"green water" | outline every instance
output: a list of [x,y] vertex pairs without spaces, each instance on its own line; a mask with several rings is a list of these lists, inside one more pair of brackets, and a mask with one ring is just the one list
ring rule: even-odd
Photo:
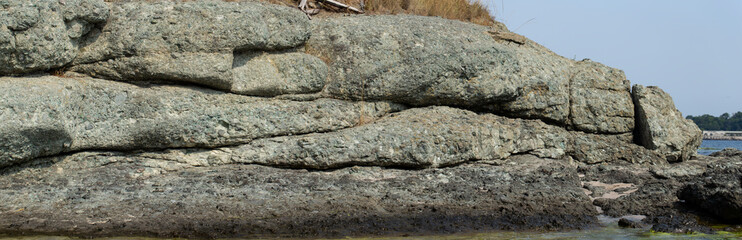
[[[472,234],[440,235],[436,236],[417,236],[383,237],[359,238],[340,238],[343,239],[368,240],[400,240],[404,239],[423,240],[462,240],[467,239],[490,240],[513,239],[742,239],[742,232],[735,233],[721,232],[712,235],[708,234],[679,234],[657,233],[652,232],[646,229],[626,229],[615,226],[610,226],[587,230],[563,232],[499,232]],[[81,240],[87,238],[78,238],[47,236],[11,237],[4,237],[0,236],[0,240]],[[151,238],[117,237],[112,238],[96,238],[100,240],[130,240],[135,239],[160,240],[165,238]],[[235,239],[224,239],[227,240],[237,240]]]

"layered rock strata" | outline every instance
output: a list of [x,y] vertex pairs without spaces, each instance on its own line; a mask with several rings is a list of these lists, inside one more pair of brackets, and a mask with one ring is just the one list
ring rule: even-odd
[[[86,236],[241,237],[272,236],[328,236],[443,233],[503,229],[572,229],[594,226],[600,209],[609,215],[645,214],[648,223],[662,224],[663,217],[686,212],[673,204],[683,200],[678,194],[691,191],[689,202],[712,198],[735,207],[733,198],[716,196],[727,188],[716,189],[698,179],[713,174],[733,177],[738,173],[702,167],[693,153],[700,143],[697,127],[683,119],[668,95],[655,87],[631,86],[622,71],[589,60],[575,61],[560,56],[525,38],[513,42],[501,36],[508,31],[432,17],[408,16],[355,16],[309,20],[297,9],[255,2],[194,1],[182,2],[124,2],[39,0],[35,2],[0,0],[0,98],[0,202],[0,233],[22,234],[51,233]],[[634,202],[647,203],[645,208],[631,207]]]

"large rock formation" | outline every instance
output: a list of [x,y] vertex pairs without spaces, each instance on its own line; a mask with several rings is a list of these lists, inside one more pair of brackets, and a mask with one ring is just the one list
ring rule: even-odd
[[635,85],[633,88],[633,100],[636,107],[637,117],[637,125],[636,130],[638,143],[650,149],[656,150],[666,156],[669,162],[688,160],[695,154],[702,138],[702,131],[691,120],[683,118],[682,114],[676,109],[671,97],[666,93],[657,87],[645,87],[641,85]]
[[[88,236],[137,235],[201,237],[390,234],[505,229],[577,229],[595,224],[599,204],[609,214],[646,214],[657,218],[682,211],[671,207],[661,212],[627,206],[640,201],[645,206],[673,206],[683,178],[690,181],[710,170],[690,160],[700,140],[696,127],[682,118],[669,97],[657,88],[636,86],[633,91],[623,72],[590,60],[576,61],[564,58],[529,40],[502,38],[515,35],[502,27],[494,28],[430,17],[410,16],[361,16],[321,18],[311,21],[297,9],[261,3],[209,1],[105,3],[101,0],[34,1],[0,0],[0,124],[0,202],[0,233],[57,233]],[[618,172],[638,188],[614,199],[599,196],[598,181],[622,181],[611,173]],[[583,194],[585,187],[595,191],[590,196]],[[655,187],[666,190],[657,196]]]

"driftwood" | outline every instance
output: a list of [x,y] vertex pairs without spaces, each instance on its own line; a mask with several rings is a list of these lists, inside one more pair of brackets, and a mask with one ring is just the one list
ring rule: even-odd
[[339,2],[332,0],[316,0],[319,2],[323,2],[342,9],[347,9],[356,13],[362,14],[364,12],[356,8]]
[[502,31],[492,30],[491,30],[487,32],[496,40],[501,40],[513,42],[521,45],[526,43],[527,39],[523,36],[515,33]]
[[[316,1],[321,3],[325,3],[334,7],[342,9],[347,9],[353,12],[361,14],[365,12],[364,11],[348,5],[343,3],[338,2],[334,0],[316,0]],[[299,9],[306,14],[311,20],[311,15],[315,15],[319,13],[320,9],[313,9],[309,8],[308,1],[309,0],[301,0],[298,6]],[[362,10],[365,6],[364,1],[361,1],[361,8]]]

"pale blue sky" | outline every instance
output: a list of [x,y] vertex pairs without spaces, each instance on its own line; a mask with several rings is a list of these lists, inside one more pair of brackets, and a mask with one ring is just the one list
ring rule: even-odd
[[579,59],[588,58],[625,71],[628,79],[634,84],[659,86],[674,97],[676,106],[684,115],[719,114],[726,112],[742,111],[742,0],[561,0],[486,0],[486,4],[491,7],[497,20],[505,23],[510,30],[523,35],[566,57]]

